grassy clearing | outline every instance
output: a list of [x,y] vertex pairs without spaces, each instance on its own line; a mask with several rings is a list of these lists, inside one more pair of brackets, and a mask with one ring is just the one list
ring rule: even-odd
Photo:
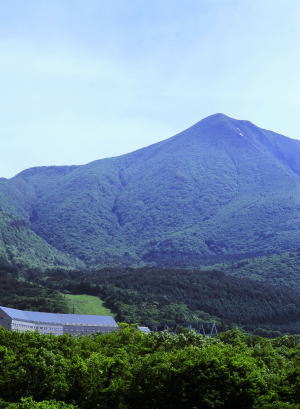
[[82,314],[109,315],[113,316],[114,315],[110,310],[103,306],[103,301],[99,298],[95,296],[81,294],[79,295],[64,294],[68,302],[69,306],[70,313],[73,313],[73,305],[74,307],[74,314]]

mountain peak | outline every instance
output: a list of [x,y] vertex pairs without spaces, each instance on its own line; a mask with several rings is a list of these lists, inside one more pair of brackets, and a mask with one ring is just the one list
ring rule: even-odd
[[240,128],[249,128],[255,126],[249,121],[235,119],[226,115],[222,113],[217,113],[209,116],[201,120],[189,128],[184,131],[184,133],[188,132],[189,133],[192,131],[194,135],[200,135],[208,137],[222,136],[229,135],[233,135],[238,134],[243,136],[242,132]]
[[249,121],[242,120],[234,118],[233,118],[222,113],[217,113],[210,115],[201,120],[199,123],[218,123],[222,122],[231,123],[243,122],[250,123]]
[[202,120],[203,121],[210,120],[208,121],[215,120],[229,120],[234,119],[222,113],[216,113],[211,115],[210,115]]
[[209,129],[217,128],[221,127],[222,128],[230,126],[235,126],[235,127],[241,122],[248,122],[246,121],[241,121],[230,117],[222,113],[216,113],[206,117],[187,129],[187,130],[194,129],[192,130],[199,129],[203,129],[201,130],[206,131]]

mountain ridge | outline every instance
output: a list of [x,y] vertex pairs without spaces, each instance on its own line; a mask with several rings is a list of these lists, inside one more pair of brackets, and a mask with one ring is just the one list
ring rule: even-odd
[[222,114],[214,114],[170,138],[149,146],[121,156],[96,160],[85,165],[38,167],[25,170],[10,179],[0,180],[0,208],[14,217],[24,219],[35,233],[61,252],[77,257],[89,265],[139,265],[148,264],[167,266],[193,266],[209,259],[215,261],[232,256],[233,258],[279,251],[295,250],[300,247],[300,223],[293,220],[300,220],[300,162],[300,142],[258,127],[248,121],[234,119]]

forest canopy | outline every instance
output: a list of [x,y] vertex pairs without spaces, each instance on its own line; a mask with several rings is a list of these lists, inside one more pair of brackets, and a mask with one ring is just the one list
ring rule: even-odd
[[45,335],[41,335],[32,332],[18,333],[0,329],[0,396],[2,400],[2,408],[13,409],[89,409],[93,408],[110,409],[151,409],[155,408],[174,409],[232,409],[236,408],[251,409],[300,409],[300,348],[299,337],[289,336],[270,340],[255,336],[249,336],[238,330],[227,331],[216,337],[205,337],[193,331],[184,331],[176,335],[166,331],[144,334],[130,326],[123,326],[121,330],[114,333],[80,337]]

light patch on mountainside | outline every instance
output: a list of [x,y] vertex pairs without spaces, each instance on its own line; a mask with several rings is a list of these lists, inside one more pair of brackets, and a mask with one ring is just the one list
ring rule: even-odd
[[107,315],[114,316],[114,314],[107,308],[103,306],[103,301],[98,297],[90,295],[86,295],[82,294],[78,295],[68,294],[63,294],[65,298],[68,302],[69,312],[77,314],[100,315]]

